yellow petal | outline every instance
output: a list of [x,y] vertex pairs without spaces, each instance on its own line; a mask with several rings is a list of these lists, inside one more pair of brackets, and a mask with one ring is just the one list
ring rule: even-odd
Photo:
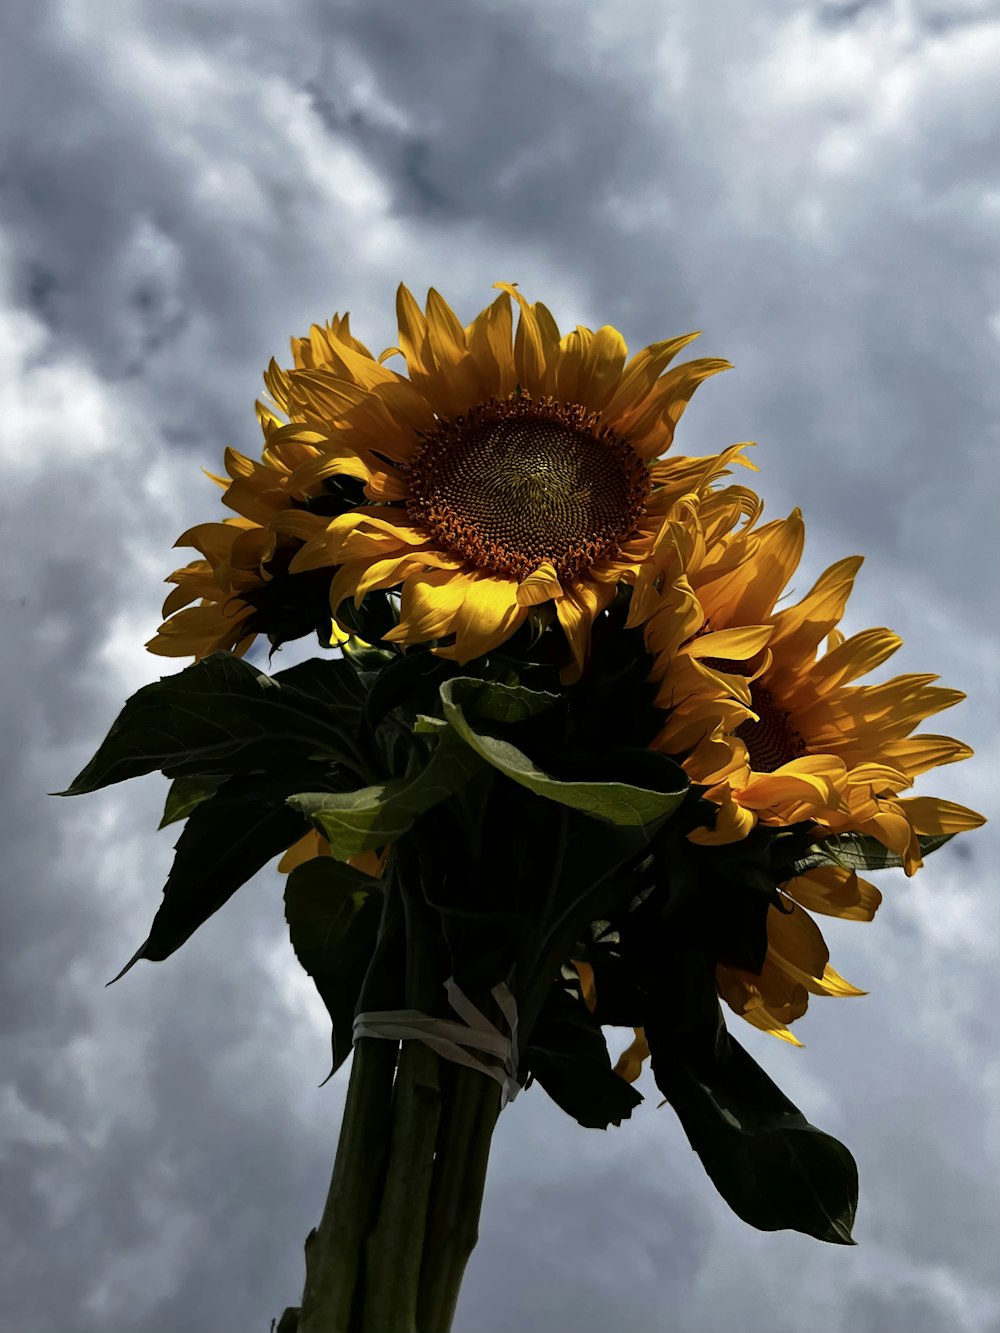
[[648,460],[665,452],[672,442],[676,425],[700,383],[711,376],[731,368],[730,362],[715,358],[703,358],[683,364],[661,377],[638,413],[623,424],[630,441],[640,457]]
[[463,664],[490,651],[508,638],[527,616],[527,607],[518,606],[516,579],[478,572],[469,577],[465,585],[465,594],[449,628],[456,636],[454,647],[440,650],[440,655],[449,657]]
[[924,835],[937,835],[952,834],[973,829],[984,825],[987,818],[977,812],[961,805],[939,798],[927,796],[919,796],[900,800],[899,805],[915,831]]
[[465,331],[454,312],[435,289],[431,288],[428,293],[427,308],[427,320],[428,336],[432,350],[439,366],[448,363],[458,365],[467,355]]
[[330,856],[329,843],[315,829],[311,829],[287,849],[276,866],[279,873],[286,874],[305,862],[320,856]]
[[615,425],[623,418],[639,408],[663,371],[676,354],[701,334],[694,332],[673,339],[652,344],[643,349],[632,358],[621,377],[619,384],[603,413],[604,419],[608,424]]
[[724,783],[705,793],[706,799],[721,802],[714,830],[697,828],[688,835],[690,841],[702,846],[724,845],[741,840],[747,836],[756,823],[756,814],[745,808],[737,801],[728,783]]
[[574,684],[581,676],[589,648],[591,631],[596,616],[607,607],[616,595],[615,585],[578,582],[570,586],[555,603],[558,619],[568,641],[571,653],[571,662],[559,673],[562,684]]
[[650,1056],[649,1048],[645,1038],[643,1028],[634,1028],[635,1037],[631,1044],[623,1051],[614,1067],[614,1072],[627,1082],[634,1083],[641,1074],[644,1061]]
[[846,778],[846,769],[841,761],[830,755],[805,755],[783,765],[772,773],[755,774],[750,783],[737,794],[741,804],[753,809],[765,809],[785,801],[805,802],[820,807],[837,806],[838,793]]
[[587,347],[580,375],[580,396],[576,401],[593,411],[601,412],[618,386],[627,356],[627,346],[620,332],[612,327],[605,325],[597,330]]
[[856,556],[841,560],[826,570],[801,602],[779,613],[774,617],[775,633],[770,645],[779,662],[812,654],[820,642],[841,618],[857,572],[863,561],[862,557]]
[[912,777],[934,767],[966,759],[973,755],[971,748],[959,741],[945,736],[925,734],[893,742],[882,748],[881,753],[886,760],[894,764]]
[[772,625],[746,625],[735,628],[715,631],[702,635],[685,650],[694,659],[715,658],[742,663],[753,657],[766,646],[773,632]]
[[400,623],[382,637],[389,642],[416,643],[445,636],[451,631],[452,623],[459,611],[471,580],[469,576],[445,570],[431,570],[425,573],[410,576],[403,585]]
[[810,671],[810,686],[818,692],[825,693],[846,684],[875,669],[891,657],[902,644],[902,638],[885,628],[873,628],[851,636],[825,655]]
[[523,390],[536,394],[545,392],[548,364],[555,361],[556,349],[550,342],[552,322],[547,310],[540,320],[535,308],[529,304],[513,284],[498,282],[493,285],[517,300],[520,311],[514,346],[514,362],[517,381]]
[[808,910],[849,920],[872,921],[882,899],[880,891],[872,884],[859,878],[855,871],[840,866],[820,866],[787,882],[783,887],[783,892]]
[[804,527],[801,512],[796,508],[787,518],[766,525],[757,531],[747,543],[747,556],[734,569],[707,583],[699,583],[699,597],[712,624],[756,624],[769,616],[800,561],[804,542]]
[[510,297],[505,291],[489,306],[480,313],[466,331],[467,345],[478,364],[488,396],[505,397],[513,391],[515,383],[513,351],[513,327]]
[[400,284],[397,292],[396,307],[400,346],[412,379],[415,374],[426,377],[431,376],[435,368],[430,346],[426,320],[415,298],[404,285]]
[[580,982],[581,996],[588,1009],[592,1011],[596,1008],[596,999],[593,967],[587,962],[575,960],[571,960],[572,965],[577,972]]
[[814,921],[804,909],[793,903],[790,911],[783,911],[773,905],[768,909],[767,918],[768,953],[779,954],[814,979],[821,977],[829,959],[829,953],[821,932]]
[[542,564],[522,581],[518,587],[516,600],[519,606],[531,606],[540,604],[563,595],[563,588],[559,581],[552,563],[545,560]]

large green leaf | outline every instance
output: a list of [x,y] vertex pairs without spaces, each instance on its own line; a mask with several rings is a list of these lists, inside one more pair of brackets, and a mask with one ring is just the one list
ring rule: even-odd
[[[358,758],[356,739],[359,715],[354,674],[343,661],[330,660],[305,672],[296,668],[273,679],[228,652],[209,656],[181,672],[139,689],[128,701],[94,757],[62,795],[80,794],[160,769],[169,777],[248,773],[296,758],[325,757],[356,765]],[[308,682],[309,692],[297,687],[297,681]]]
[[676,1111],[688,1138],[717,1189],[736,1214],[760,1230],[793,1229],[833,1244],[853,1244],[851,1233],[857,1203],[858,1181],[856,1164],[848,1149],[836,1139],[813,1126],[732,1037],[722,1036],[714,1059],[697,1061],[687,1057],[671,1029],[671,1017],[645,1024],[656,1083]]
[[643,1099],[632,1086],[613,1072],[605,1038],[599,1024],[580,999],[573,999],[557,981],[551,988],[523,1055],[523,1063],[556,1104],[585,1127],[605,1129],[611,1124],[619,1125]]
[[[875,838],[857,833],[849,833],[828,838],[814,844],[795,865],[795,874],[801,874],[820,865],[829,864],[853,870],[876,870],[901,867],[904,863],[904,857],[891,851]],[[951,840],[954,834],[922,835],[918,837],[921,855],[927,856]]]
[[482,763],[474,752],[452,735],[446,733],[436,742],[426,763],[408,777],[393,779],[348,793],[301,792],[289,798],[289,803],[314,823],[328,840],[335,856],[344,859],[364,851],[390,845],[409,830],[420,815],[458,789],[482,770]]
[[482,717],[491,721],[520,721],[551,706],[554,696],[494,682],[462,677],[444,683],[440,691],[445,718],[462,739],[495,769],[535,794],[612,824],[638,828],[650,833],[678,808],[689,788],[681,770],[668,760],[671,790],[657,790],[620,781],[562,781],[543,771],[522,751],[508,741],[476,728],[469,719]]
[[526,1039],[543,1006],[551,982],[590,923],[624,908],[643,882],[637,869],[646,856],[649,840],[641,829],[625,826],[598,826],[577,812],[565,808],[560,811],[558,831],[541,867],[548,879],[545,895],[533,908],[531,928],[517,961],[517,991]]
[[289,874],[285,891],[285,913],[289,926],[291,943],[300,963],[313,980],[332,1020],[332,1074],[352,1051],[353,1023],[361,987],[374,952],[382,906],[382,887],[380,882],[345,864],[321,855],[299,865]]
[[303,816],[287,804],[288,789],[309,780],[301,768],[274,775],[236,776],[224,782],[216,793],[194,807],[175,847],[175,857],[150,934],[119,976],[140,959],[163,961],[175,951],[249,879],[302,835],[309,827]]

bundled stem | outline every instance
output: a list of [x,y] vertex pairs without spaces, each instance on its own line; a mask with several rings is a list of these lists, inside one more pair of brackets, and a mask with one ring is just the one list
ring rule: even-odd
[[[490,1077],[470,1068],[451,1066],[418,1040],[396,1041],[362,1037],[356,1046],[333,1176],[322,1220],[306,1241],[307,1274],[301,1309],[286,1309],[278,1328],[284,1333],[449,1333],[467,1261],[476,1243],[491,1139],[499,1110],[500,1088]],[[406,1005],[429,1014],[441,1007],[439,947],[420,896],[400,885],[398,865],[386,884],[387,897],[376,955],[361,1001],[362,1010],[391,1007],[402,999],[385,980],[399,969],[404,908],[406,949]]]
[[476,1244],[491,1141],[500,1107],[500,1088],[495,1082],[474,1070],[460,1067],[454,1074],[450,1118],[442,1126],[442,1137],[437,1154],[434,1187],[425,1239],[418,1307],[418,1327],[421,1333],[448,1333],[453,1319],[466,1266]]
[[319,1227],[306,1240],[306,1280],[296,1333],[349,1333],[356,1327],[352,1315],[356,1282],[363,1255],[363,1244],[378,1197],[390,1125],[391,1089],[398,1048],[393,1043],[363,1038],[356,1046],[339,1142],[329,1193]]

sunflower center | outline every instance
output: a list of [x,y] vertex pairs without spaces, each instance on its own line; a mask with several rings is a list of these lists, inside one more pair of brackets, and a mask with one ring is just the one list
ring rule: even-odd
[[746,720],[736,728],[735,733],[746,745],[752,769],[759,772],[773,772],[784,764],[803,755],[807,750],[806,742],[790,722],[789,715],[777,705],[770,691],[754,682],[751,686],[751,704],[760,721]]
[[617,553],[643,514],[650,487],[648,468],[626,441],[583,407],[523,395],[483,403],[424,437],[407,469],[409,518],[426,526],[443,546],[467,559],[473,565],[522,580],[547,559],[560,577],[570,577]]

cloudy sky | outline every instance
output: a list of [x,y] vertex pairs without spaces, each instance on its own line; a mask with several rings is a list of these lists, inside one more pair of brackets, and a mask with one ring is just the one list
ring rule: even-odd
[[[3,924],[0,939],[0,1329],[242,1333],[266,1327],[302,1291],[302,1241],[322,1209],[343,1094],[343,1077],[319,1090],[329,1052],[324,1012],[295,964],[284,931],[278,875],[266,870],[174,957],[103,989],[144,936],[169,864],[174,831],[154,832],[166,784],[158,777],[69,802],[52,799],[88,757],[127,694],[170,667],[141,648],[155,627],[176,534],[219,508],[200,466],[217,468],[226,443],[251,451],[260,371],[292,334],[347,307],[366,343],[391,344],[394,286],[437,287],[470,319],[502,278],[550,305],[561,325],[615,323],[633,346],[700,327],[700,355],[727,356],[737,369],[705,386],[684,420],[678,447],[693,454],[754,438],[770,515],[802,506],[811,545],[797,587],[842,554],[867,554],[846,628],[891,624],[907,640],[893,667],[935,673],[970,697],[938,726],[975,744],[978,756],[922,787],[998,815],[996,530],[1000,333],[1000,5],[994,0],[670,0],[431,0],[266,4],[259,0],[7,0],[0,21],[0,514],[3,534]],[[998,1333],[999,1068],[995,1032],[999,943],[996,823],[938,854],[915,881],[883,875],[886,902],[874,924],[830,923],[834,965],[871,996],[813,1002],[796,1051],[740,1025],[739,1036],[811,1118],[852,1145],[863,1181],[855,1250],[747,1229],[719,1201],[654,1088],[629,1124],[605,1134],[578,1129],[533,1088],[500,1117],[482,1226],[456,1322],[461,1333],[556,1330],[694,1333]]]

